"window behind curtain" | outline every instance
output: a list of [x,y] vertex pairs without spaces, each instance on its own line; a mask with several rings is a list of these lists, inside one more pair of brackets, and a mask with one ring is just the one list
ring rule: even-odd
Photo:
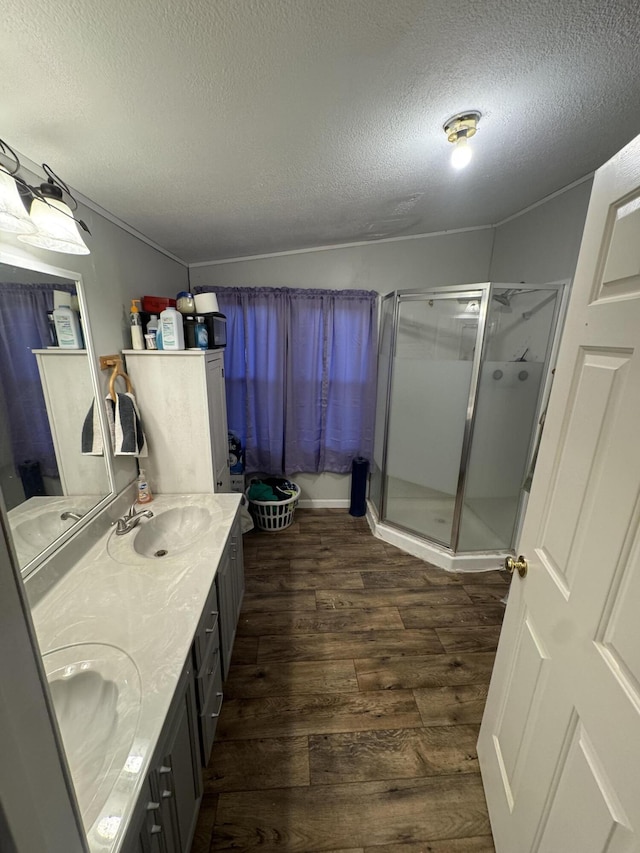
[[[271,474],[327,471],[342,473],[350,472],[353,456],[371,458],[375,408],[376,336],[377,332],[376,293],[365,291],[340,291],[279,288],[215,288],[221,311],[227,316],[227,343],[225,366],[229,429],[239,435],[246,450],[246,469]],[[199,293],[214,288],[195,288]]]

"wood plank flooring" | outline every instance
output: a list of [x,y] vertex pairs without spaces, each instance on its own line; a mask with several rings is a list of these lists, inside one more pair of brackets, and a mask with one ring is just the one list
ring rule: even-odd
[[192,853],[259,850],[298,853],[494,853],[475,748],[501,624],[508,581],[501,572],[454,575],[438,569],[373,538],[364,519],[354,519],[344,510],[297,510],[294,525],[279,534],[250,533],[244,536],[246,592],[212,756],[205,773],[205,790]]

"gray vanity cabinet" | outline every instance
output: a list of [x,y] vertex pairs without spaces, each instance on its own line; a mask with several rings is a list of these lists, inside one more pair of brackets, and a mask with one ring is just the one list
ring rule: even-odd
[[192,646],[146,778],[122,849],[123,853],[187,853],[193,840],[203,788],[202,771],[209,761],[223,699],[222,683],[228,674],[236,628],[244,591],[244,575],[240,519],[236,516],[194,635]]
[[178,853],[189,850],[195,830],[203,787],[199,750],[195,688],[191,667],[187,667],[179,689],[180,697],[171,720],[165,726],[164,750],[160,752],[155,770],[163,824],[166,828],[165,839],[167,853]]
[[242,547],[242,535],[239,518],[236,518],[216,575],[216,582],[220,611],[220,631],[222,666],[222,674],[225,681],[228,676],[234,642],[244,591],[244,569]]
[[200,736],[200,754],[203,768],[207,765],[213,744],[218,719],[221,710],[223,697],[222,684],[222,670],[220,656],[220,641],[219,620],[221,615],[218,601],[217,586],[214,582],[211,588],[203,614],[194,639],[193,656],[196,675],[195,681],[198,710],[198,721]]
[[180,853],[189,850],[195,830],[202,793],[202,779],[198,740],[197,715],[193,669],[190,663],[183,672],[159,743],[139,797],[136,811],[123,850],[127,853]]

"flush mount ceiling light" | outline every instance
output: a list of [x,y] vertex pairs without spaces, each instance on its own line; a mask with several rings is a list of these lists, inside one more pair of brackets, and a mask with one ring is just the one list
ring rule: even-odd
[[89,235],[89,229],[83,221],[75,218],[73,212],[77,207],[77,202],[66,185],[46,163],[41,166],[48,180],[38,186],[31,186],[19,175],[20,163],[18,156],[8,144],[0,139],[0,229],[16,234],[19,240],[38,247],[69,254],[89,254],[89,249],[82,238],[80,227]]
[[478,111],[465,111],[450,118],[444,125],[444,131],[447,136],[448,141],[454,145],[451,157],[451,164],[458,169],[465,167],[471,161],[472,151],[467,141],[476,134],[478,123],[482,114]]

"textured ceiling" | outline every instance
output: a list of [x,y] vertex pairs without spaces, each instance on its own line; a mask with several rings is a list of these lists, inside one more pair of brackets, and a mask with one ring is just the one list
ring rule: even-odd
[[[191,262],[494,223],[592,171],[640,131],[640,2],[631,0],[243,0],[14,0],[0,30],[0,135],[31,160],[48,162],[77,190],[186,261]],[[452,171],[442,124],[452,113],[471,108],[483,111],[471,165],[460,173]]]

